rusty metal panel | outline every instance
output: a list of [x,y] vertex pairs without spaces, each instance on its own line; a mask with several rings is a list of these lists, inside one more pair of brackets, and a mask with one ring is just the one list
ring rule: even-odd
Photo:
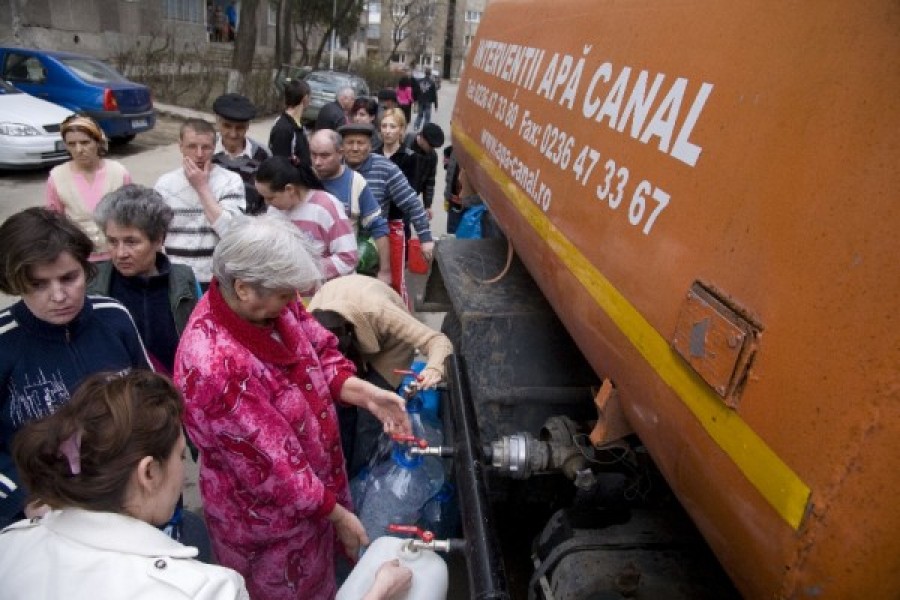
[[757,347],[758,330],[754,325],[726,305],[698,283],[695,283],[687,294],[679,315],[671,345],[691,366],[723,399],[728,406],[736,407],[741,389],[745,381]]

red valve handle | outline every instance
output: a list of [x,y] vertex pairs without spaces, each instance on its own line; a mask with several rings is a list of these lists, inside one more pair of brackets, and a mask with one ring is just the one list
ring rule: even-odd
[[406,375],[413,376],[417,380],[421,380],[422,376],[414,371],[409,369],[393,369],[393,373],[399,375]]
[[425,542],[428,543],[434,540],[434,533],[430,531],[422,529],[414,525],[389,524],[387,528],[390,533],[402,533],[415,535]]
[[428,447],[428,440],[418,438],[413,435],[409,435],[393,434],[391,437],[393,441],[400,443],[406,443],[410,444],[415,445],[423,449]]

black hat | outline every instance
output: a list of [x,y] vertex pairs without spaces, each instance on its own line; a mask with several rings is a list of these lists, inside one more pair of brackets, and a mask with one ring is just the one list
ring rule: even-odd
[[389,101],[397,101],[397,95],[395,90],[391,89],[382,89],[377,93],[377,97],[380,102]]
[[251,121],[256,115],[256,108],[249,99],[242,95],[234,93],[228,93],[220,96],[213,102],[213,111],[220,117],[233,121]]
[[433,148],[438,148],[444,145],[445,138],[444,133],[440,127],[437,124],[428,122],[424,125],[420,133],[426,142]]
[[338,133],[344,136],[351,134],[364,134],[370,137],[374,135],[375,131],[374,126],[368,123],[350,123],[341,126],[337,129]]

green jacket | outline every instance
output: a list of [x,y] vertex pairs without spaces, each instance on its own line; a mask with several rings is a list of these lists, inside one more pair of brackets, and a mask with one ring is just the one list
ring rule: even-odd
[[[170,262],[169,281],[169,303],[179,337],[182,334],[189,318],[199,298],[202,294],[192,269],[188,266]],[[109,260],[96,263],[97,273],[87,288],[87,294],[109,295],[113,265]]]

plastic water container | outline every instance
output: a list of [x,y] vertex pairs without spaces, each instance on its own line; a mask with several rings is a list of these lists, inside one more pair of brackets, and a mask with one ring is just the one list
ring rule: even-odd
[[411,589],[397,600],[445,600],[448,589],[448,572],[446,562],[432,550],[414,550],[409,547],[410,540],[387,536],[383,536],[372,542],[337,593],[336,600],[358,600],[364,596],[374,581],[376,572],[384,562],[398,558],[401,563],[412,571]]
[[[440,393],[437,389],[421,390],[415,395],[422,401],[422,412],[426,421],[440,428]],[[403,390],[409,383],[413,381],[413,376],[407,374],[402,380],[397,393],[403,394]],[[425,368],[426,363],[421,361],[414,361],[411,366],[411,370],[418,374]]]
[[439,446],[443,444],[443,432],[439,423],[435,423],[428,419],[425,413],[422,400],[418,394],[407,402],[406,408],[408,414],[413,435],[418,438],[426,440],[430,446]]
[[438,493],[429,500],[423,508],[420,523],[422,528],[431,531],[439,539],[457,537],[460,526],[459,510],[455,486],[448,481],[443,486]]
[[366,481],[364,497],[358,510],[358,515],[370,539],[375,539],[386,534],[388,525],[392,523],[403,524],[416,524],[420,519],[422,509],[426,502],[440,490],[444,481],[442,468],[432,461],[425,462],[422,457],[408,454],[405,447],[399,444],[394,444],[390,459],[375,466]]
[[362,467],[354,478],[349,483],[350,492],[353,505],[358,511],[363,502],[368,481],[369,471],[368,467]]

